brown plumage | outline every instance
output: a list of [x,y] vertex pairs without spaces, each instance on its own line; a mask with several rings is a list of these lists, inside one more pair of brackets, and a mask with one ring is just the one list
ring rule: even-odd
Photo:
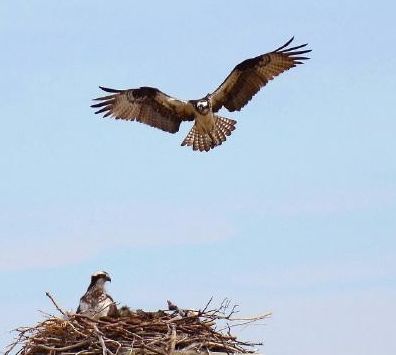
[[237,65],[219,87],[212,93],[198,100],[183,101],[170,96],[155,88],[147,87],[125,90],[118,90],[101,87],[99,88],[111,94],[106,96],[95,99],[98,103],[92,105],[93,108],[100,108],[95,113],[103,113],[105,117],[109,116],[118,119],[135,120],[171,133],[176,133],[179,129],[181,122],[186,121],[195,121],[194,125],[181,145],[192,146],[193,150],[207,151],[223,143],[235,128],[236,121],[215,115],[224,106],[229,112],[238,111],[247,104],[256,93],[272,79],[283,72],[310,58],[302,56],[312,50],[304,49],[307,44],[292,47],[288,47],[293,38],[282,46],[273,51],[244,61]]
[[215,126],[213,130],[207,134],[201,134],[197,127],[194,125],[184,140],[181,145],[193,146],[193,150],[208,151],[213,148],[221,144],[226,141],[226,137],[231,135],[232,132],[235,128],[236,121],[226,118],[215,116]]
[[91,281],[85,294],[80,298],[80,302],[76,313],[80,313],[93,318],[96,319],[107,316],[111,317],[115,317],[118,315],[118,311],[114,301],[111,296],[107,294],[105,288],[105,284],[107,281],[111,281],[111,279],[107,272],[103,271],[99,271],[94,273],[91,277]]
[[287,70],[299,64],[303,64],[303,60],[310,59],[302,55],[312,51],[310,50],[298,50],[307,46],[307,44],[286,48],[294,40],[294,36],[286,43],[272,52],[248,59],[238,64],[224,81],[212,94],[213,111],[218,111],[223,105],[229,112],[238,111],[247,104],[256,93],[272,79]]

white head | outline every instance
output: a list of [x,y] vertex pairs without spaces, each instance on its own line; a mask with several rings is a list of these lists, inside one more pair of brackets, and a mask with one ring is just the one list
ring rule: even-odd
[[210,107],[209,106],[209,101],[205,99],[204,99],[196,102],[196,108],[200,113],[205,114],[209,111]]
[[111,279],[108,273],[104,271],[97,271],[91,275],[91,282],[88,288],[89,289],[94,286],[103,287],[104,287],[104,285],[107,281],[111,282]]

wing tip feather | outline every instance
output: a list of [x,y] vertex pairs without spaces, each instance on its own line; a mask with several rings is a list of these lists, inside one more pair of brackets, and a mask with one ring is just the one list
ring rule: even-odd
[[124,91],[122,90],[109,88],[102,86],[99,85],[99,88],[102,90],[106,92],[113,93],[119,93]]
[[275,52],[279,51],[286,47],[294,40],[294,36],[292,36],[287,42],[278,48],[273,52]]
[[[274,50],[272,53],[280,53],[291,56],[303,54],[307,53],[312,52],[312,49],[305,49],[305,48],[308,44],[309,43],[305,43],[300,45],[287,48],[290,43],[294,40],[294,35],[293,37],[280,47]],[[296,50],[303,48],[304,48],[304,50],[298,51]]]

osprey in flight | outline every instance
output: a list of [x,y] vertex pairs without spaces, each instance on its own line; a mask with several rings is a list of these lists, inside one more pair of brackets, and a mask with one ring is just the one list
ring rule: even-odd
[[79,313],[97,319],[106,316],[112,317],[117,315],[117,308],[111,296],[106,293],[105,286],[106,281],[111,281],[111,279],[107,272],[99,271],[92,274],[90,284],[85,294],[81,297],[80,301],[79,306],[76,313]]
[[99,102],[90,106],[97,109],[96,114],[104,113],[104,117],[110,116],[116,119],[135,120],[171,133],[177,133],[182,121],[194,121],[194,125],[181,145],[192,146],[193,150],[207,151],[223,143],[235,128],[236,121],[216,114],[223,106],[230,112],[241,110],[261,88],[276,76],[310,58],[302,56],[312,50],[304,49],[307,44],[292,47],[288,47],[293,40],[292,37],[287,43],[273,51],[244,61],[237,65],[219,87],[213,92],[200,99],[184,101],[170,96],[153,87],[142,87],[134,89],[121,90],[99,87],[104,91],[111,94],[94,100]]

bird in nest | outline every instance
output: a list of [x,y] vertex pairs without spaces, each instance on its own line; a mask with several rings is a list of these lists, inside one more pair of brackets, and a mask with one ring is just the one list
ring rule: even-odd
[[106,282],[111,282],[111,279],[108,273],[104,271],[97,271],[91,275],[91,281],[86,292],[80,299],[79,305],[76,313],[82,314],[90,317],[96,319],[107,316],[114,317],[118,315],[117,307],[113,299],[106,291],[105,286]]

